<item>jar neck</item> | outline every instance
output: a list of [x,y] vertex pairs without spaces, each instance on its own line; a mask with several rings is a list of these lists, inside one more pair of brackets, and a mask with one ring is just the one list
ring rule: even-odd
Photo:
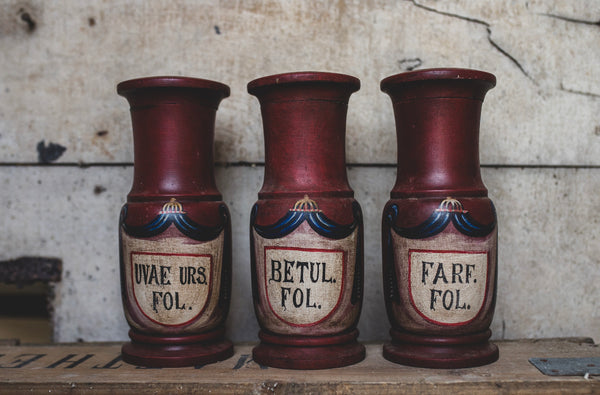
[[347,107],[350,94],[355,90],[345,85],[338,85],[320,81],[309,83],[297,83],[290,85],[264,87],[257,92],[250,92],[257,96],[261,104],[265,145],[265,173],[263,186],[259,193],[259,198],[303,196],[305,194],[312,196],[353,197],[353,193],[349,185],[346,172],[345,137]]
[[216,109],[221,99],[218,95],[192,89],[172,88],[141,88],[124,94],[130,103],[134,142],[134,176],[132,188],[128,196],[130,201],[160,199],[164,196],[205,200],[220,200],[221,196],[216,186],[214,175],[213,146]]
[[389,86],[387,92],[392,99],[396,124],[397,140],[397,179],[391,194],[393,198],[425,196],[487,196],[487,190],[481,179],[479,156],[479,127],[482,103],[485,93],[491,86],[486,81],[468,80],[437,80],[435,81],[420,81]]

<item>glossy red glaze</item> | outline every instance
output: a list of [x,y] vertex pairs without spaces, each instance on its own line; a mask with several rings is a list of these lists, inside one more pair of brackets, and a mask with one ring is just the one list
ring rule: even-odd
[[304,72],[276,75],[258,79],[248,83],[248,91],[259,98],[265,134],[265,169],[264,182],[259,194],[259,199],[294,197],[301,195],[336,197],[352,197],[353,193],[348,183],[346,172],[345,149],[345,134],[347,106],[350,95],[359,89],[360,83],[358,79],[348,76],[330,73]]
[[270,335],[260,334],[261,343],[253,349],[253,360],[261,364],[284,369],[293,369],[306,370],[327,369],[351,365],[362,361],[366,355],[365,347],[356,341],[359,332],[355,330],[341,336],[335,336],[330,339],[323,337],[297,340],[299,344],[290,343],[287,338]]
[[128,196],[129,201],[141,200],[162,199],[166,196],[181,198],[187,197],[196,200],[221,200],[221,196],[216,186],[214,177],[213,150],[215,115],[220,101],[229,95],[229,87],[216,82],[198,79],[179,77],[150,77],[122,82],[117,87],[117,92],[129,100],[134,134],[134,178],[132,188]]
[[134,141],[134,175],[132,187],[121,215],[120,232],[122,298],[126,317],[131,328],[130,335],[132,342],[123,345],[123,360],[130,363],[156,367],[188,366],[215,362],[233,355],[233,346],[224,336],[224,323],[228,313],[231,288],[231,234],[229,214],[214,181],[213,148],[215,116],[220,101],[229,95],[229,87],[218,82],[182,77],[150,77],[121,82],[116,91],[126,98],[130,104]]
[[482,103],[486,92],[495,85],[495,77],[488,73],[473,70],[453,69],[437,69],[410,72],[389,77],[381,81],[381,89],[392,97],[396,121],[397,141],[397,159],[398,167],[396,183],[391,193],[392,198],[450,195],[455,196],[487,196],[487,191],[481,180],[479,162],[479,123]]
[[391,361],[410,365],[441,368],[454,368],[481,365],[498,359],[498,348],[488,342],[490,325],[495,307],[497,272],[497,243],[496,214],[481,178],[478,145],[481,108],[485,93],[495,85],[495,77],[489,73],[462,69],[431,69],[394,75],[381,81],[381,89],[391,97],[395,114],[398,150],[397,178],[384,212],[382,227],[384,292],[389,320],[392,325],[392,343],[384,346],[384,356]]
[[[363,246],[360,208],[348,183],[345,159],[345,133],[347,106],[350,95],[361,87],[359,80],[347,75],[316,72],[301,72],[275,75],[254,80],[248,84],[248,91],[260,100],[265,142],[265,169],[264,182],[251,218],[252,278],[255,309],[261,329],[261,344],[253,350],[255,360],[264,365],[295,369],[319,369],[346,365],[364,359],[364,347],[355,341],[359,333],[355,330],[362,304]],[[327,300],[320,300],[320,292],[328,287],[334,291],[322,293]],[[283,269],[273,267],[274,262],[286,265]],[[321,279],[311,283],[310,278]]]
[[499,357],[498,347],[488,341],[491,335],[490,330],[465,336],[445,337],[420,336],[412,334],[398,332],[391,330],[392,342],[384,345],[383,356],[390,361],[401,364],[430,368],[450,368],[455,369],[479,366],[495,362]]
[[122,357],[124,361],[135,365],[160,368],[169,367],[201,366],[207,364],[213,363],[227,359],[233,355],[233,344],[228,340],[224,338],[224,331],[222,327],[198,336],[168,338],[141,336],[132,331],[128,334],[133,341],[122,345]]

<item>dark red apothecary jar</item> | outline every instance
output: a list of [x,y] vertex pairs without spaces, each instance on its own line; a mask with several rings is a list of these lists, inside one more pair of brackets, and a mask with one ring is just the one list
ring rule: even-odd
[[339,74],[315,72],[298,72],[261,78],[248,83],[248,91],[260,100],[263,121],[265,142],[265,168],[264,183],[258,195],[259,199],[252,209],[250,231],[253,294],[255,310],[261,329],[259,335],[261,342],[253,351],[253,359],[260,364],[289,369],[319,369],[343,366],[358,362],[365,357],[365,348],[357,342],[358,332],[356,328],[362,303],[363,271],[363,232],[361,210],[347,181],[345,155],[345,133],[347,106],[350,95],[359,89],[361,83],[356,78]]
[[381,81],[381,89],[392,98],[396,122],[398,149],[397,180],[383,214],[382,231],[384,292],[388,316],[391,323],[391,343],[384,345],[384,357],[394,362],[408,365],[439,368],[458,368],[482,365],[498,360],[498,348],[488,341],[496,297],[497,267],[497,231],[495,210],[480,176],[478,141],[481,108],[485,93],[495,85],[496,79],[492,74],[473,70],[457,69],[430,69],[394,75]]
[[180,77],[151,77],[122,82],[117,87],[118,93],[126,98],[130,104],[134,138],[134,179],[120,218],[120,252],[122,296],[125,314],[131,329],[129,333],[131,341],[122,347],[123,360],[132,364],[155,367],[171,367],[207,364],[229,358],[233,353],[233,345],[224,336],[224,324],[229,308],[231,285],[231,230],[229,213],[215,184],[213,164],[213,147],[215,116],[220,101],[229,95],[229,87],[218,82]]

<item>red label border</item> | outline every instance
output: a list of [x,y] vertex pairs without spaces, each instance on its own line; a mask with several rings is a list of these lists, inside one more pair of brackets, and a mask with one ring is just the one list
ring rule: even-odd
[[[153,323],[168,327],[182,327],[188,325],[197,319],[207,308],[210,297],[212,291],[213,281],[212,282],[213,276],[212,274],[213,270],[213,256],[210,254],[195,254],[173,253],[160,253],[140,251],[130,251],[130,267],[131,275],[132,293],[137,306],[140,312]],[[135,285],[133,261],[133,254],[138,255],[173,256],[200,257],[208,257],[210,260],[209,264],[210,270],[209,269],[208,295],[204,304],[199,313],[189,320],[183,323],[177,324],[169,324],[157,321],[146,314],[146,313],[140,305],[137,299],[135,291]]]
[[[470,251],[448,250],[434,250],[412,249],[408,249],[408,273],[407,278],[410,302],[415,311],[428,322],[443,326],[452,326],[450,327],[465,325],[470,323],[477,319],[486,305],[489,287],[490,275],[490,251]],[[483,301],[479,310],[472,319],[466,321],[455,323],[447,323],[439,322],[428,317],[423,313],[419,309],[416,305],[413,297],[411,281],[411,271],[412,267],[411,256],[411,252],[424,253],[445,253],[468,254],[485,254],[487,257],[487,263],[486,282]]]
[[[264,256],[263,261],[265,293],[267,302],[272,312],[278,319],[287,324],[294,327],[308,327],[316,325],[326,320],[337,310],[340,305],[344,291],[345,280],[347,261],[347,253],[343,250],[320,249],[308,248],[290,247],[268,246],[264,246]],[[290,322],[279,316],[272,306],[269,296],[267,278],[267,260],[266,258],[267,250],[289,250],[307,252],[342,253],[342,270],[340,292],[336,304],[326,316],[316,322],[305,324],[298,324]]]

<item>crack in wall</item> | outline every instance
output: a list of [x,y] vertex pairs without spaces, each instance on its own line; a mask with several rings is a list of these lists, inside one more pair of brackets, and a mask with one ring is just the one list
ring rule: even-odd
[[408,0],[415,6],[424,10],[446,16],[456,18],[470,22],[480,24],[489,27],[489,23],[482,20],[461,15],[438,10],[418,3],[416,0]]
[[491,37],[491,33],[492,33],[490,28],[489,25],[486,29],[488,33],[488,40],[491,45],[502,54],[512,61],[513,64],[529,79],[535,84],[537,85],[536,81],[533,79],[520,63],[516,58],[511,55],[496,43]]
[[539,15],[548,17],[568,22],[580,24],[596,26],[600,26],[600,20],[596,21],[583,20],[559,15],[555,14],[545,13],[541,13],[543,14],[537,14]]
[[598,94],[590,92],[576,90],[567,88],[561,83],[560,88],[561,91],[567,92],[569,93],[581,95],[596,98],[600,98],[600,94]]
[[504,56],[510,60],[522,73],[524,75],[535,84],[537,85],[535,80],[528,73],[520,62],[513,56],[505,50],[497,43],[492,39],[491,34],[492,36],[491,25],[487,22],[482,20],[461,15],[438,10],[418,3],[416,0],[408,0],[415,6],[430,12],[449,17],[460,19],[469,22],[478,24],[483,26],[486,28],[488,41],[492,46],[494,48]]

